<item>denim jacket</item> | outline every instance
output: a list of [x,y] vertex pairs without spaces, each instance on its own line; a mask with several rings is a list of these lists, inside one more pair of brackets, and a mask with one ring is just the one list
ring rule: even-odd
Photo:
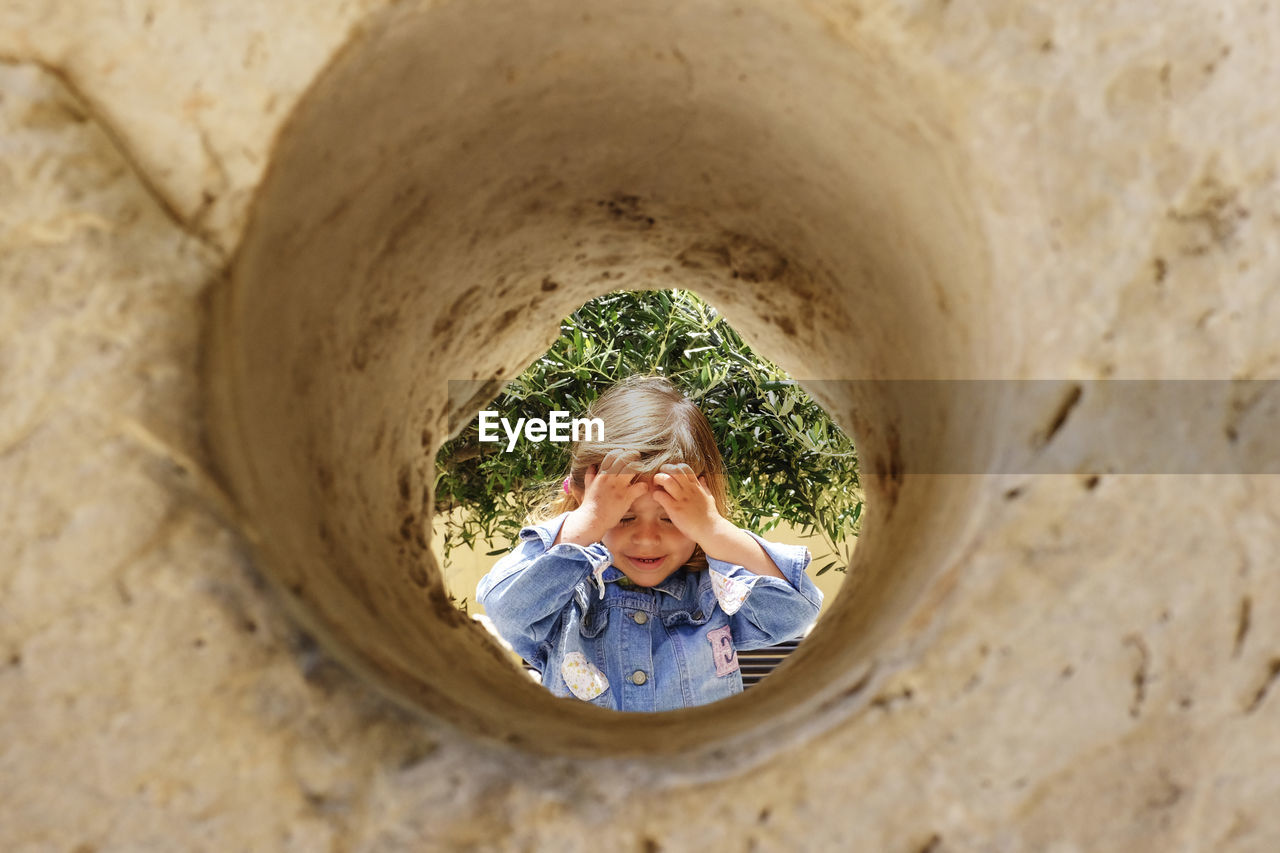
[[567,514],[520,531],[518,547],[500,560],[480,582],[475,595],[501,636],[542,675],[542,683],[557,696],[572,697],[610,709],[628,711],[661,711],[708,703],[743,691],[736,651],[766,647],[800,637],[817,617],[823,595],[804,572],[811,559],[806,547],[771,543],[752,533],[787,579],[757,575],[744,568],[708,557],[707,571],[680,569],[652,588],[633,587],[612,563],[612,556],[601,542],[585,547],[568,543],[553,545]]

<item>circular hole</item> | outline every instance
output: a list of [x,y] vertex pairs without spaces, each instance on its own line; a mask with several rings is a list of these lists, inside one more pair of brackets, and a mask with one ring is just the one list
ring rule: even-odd
[[[687,290],[614,291],[590,301],[562,320],[558,338],[470,422],[454,425],[456,433],[437,452],[432,546],[452,602],[486,626],[524,669],[547,685],[545,667],[524,662],[503,636],[478,596],[478,584],[518,543],[517,533],[527,524],[550,521],[566,498],[561,481],[571,464],[573,443],[568,424],[607,388],[632,375],[661,374],[680,387],[708,418],[721,456],[735,523],[776,543],[806,546],[812,559],[806,574],[823,595],[822,611],[833,605],[849,564],[865,496],[859,486],[858,462],[852,443],[791,377],[755,352],[714,307]],[[796,637],[782,637],[777,645],[737,650],[743,687],[749,689],[774,670],[799,645]],[[451,381],[451,396],[470,401],[483,382]],[[546,425],[556,412],[565,433],[557,438]]]
[[[302,100],[277,141],[230,279],[216,306],[209,370],[213,444],[258,554],[302,622],[344,660],[403,702],[478,737],[555,755],[622,757],[712,772],[764,755],[831,725],[859,705],[873,676],[917,641],[981,515],[975,478],[919,475],[945,456],[957,470],[980,470],[992,451],[981,427],[985,414],[944,381],[923,393],[904,379],[980,377],[1006,356],[985,265],[982,237],[968,203],[963,153],[947,132],[948,99],[900,64],[886,45],[852,40],[807,10],[698,4],[589,17],[573,2],[548,2],[532,17],[523,3],[480,2],[425,9],[392,8],[368,22]],[[799,378],[856,440],[870,507],[855,558],[857,580],[784,670],[748,695],[669,714],[616,714],[555,699],[518,676],[480,629],[451,605],[429,551],[432,461],[453,417],[466,419],[554,339],[559,319],[585,300],[622,286],[693,289],[717,305],[758,350]],[[451,412],[446,381],[477,379],[481,393]]]

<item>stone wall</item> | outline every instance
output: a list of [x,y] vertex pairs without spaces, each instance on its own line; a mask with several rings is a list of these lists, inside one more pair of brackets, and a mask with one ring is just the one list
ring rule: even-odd
[[[1186,444],[1182,475],[1111,470],[1084,457],[1049,474],[1001,459],[1042,455],[1088,428],[1102,378],[1274,379],[1280,371],[1280,172],[1280,6],[1194,1],[1103,9],[1039,2],[546,2],[111,4],[7,3],[0,16],[0,847],[17,850],[783,849],[1272,851],[1279,846],[1280,670],[1280,484],[1275,476],[1210,474],[1199,458],[1271,445],[1275,395],[1223,404],[1216,445]],[[430,515],[431,452],[449,430],[444,378],[486,382],[519,371],[574,303],[616,286],[694,286],[795,375],[826,379],[1066,379],[1078,383],[1006,418],[940,391],[921,401],[866,387],[823,399],[863,448],[871,503],[858,578],[796,658],[750,696],[662,720],[604,719],[542,696],[449,611],[421,534]],[[929,476],[943,450],[973,476]],[[1148,418],[1153,436],[1178,433],[1178,417]]]

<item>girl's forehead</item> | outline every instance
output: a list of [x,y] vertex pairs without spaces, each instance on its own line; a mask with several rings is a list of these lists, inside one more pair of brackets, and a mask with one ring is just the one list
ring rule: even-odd
[[666,511],[662,507],[652,496],[654,488],[650,479],[649,483],[650,490],[634,500],[630,507],[631,512],[635,513],[658,512],[662,512]]

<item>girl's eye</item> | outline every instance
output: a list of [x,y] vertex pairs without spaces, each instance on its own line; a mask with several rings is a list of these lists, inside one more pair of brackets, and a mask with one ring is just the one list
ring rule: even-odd
[[664,517],[660,519],[660,520],[666,523],[671,523],[671,519],[669,518]]
[[625,517],[620,520],[619,524],[625,524],[634,521],[634,517]]

